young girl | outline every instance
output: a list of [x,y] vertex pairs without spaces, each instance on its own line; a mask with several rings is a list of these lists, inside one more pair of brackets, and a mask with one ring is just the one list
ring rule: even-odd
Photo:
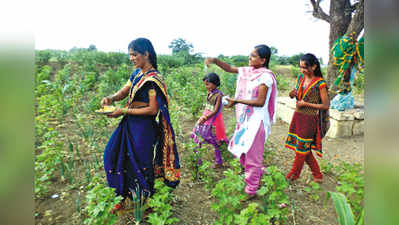
[[[225,129],[224,122],[222,114],[222,107],[221,100],[224,94],[216,88],[220,85],[220,79],[216,73],[210,73],[203,78],[204,83],[208,93],[206,101],[205,109],[202,115],[199,119],[196,125],[193,130],[192,137],[197,144],[201,144],[201,141],[199,141],[198,136],[200,136],[208,143],[214,146],[215,156],[215,162],[212,168],[217,168],[222,167],[223,162],[221,156],[220,152],[219,147],[222,141],[228,144],[228,140],[225,133]],[[216,137],[212,132],[212,126],[215,127],[216,133]]]
[[298,179],[305,161],[308,164],[312,172],[315,182],[321,182],[323,177],[318,164],[311,151],[314,150],[321,158],[322,152],[322,145],[321,140],[325,133],[324,127],[322,126],[325,120],[320,116],[324,114],[323,110],[329,110],[329,102],[327,86],[325,81],[322,76],[318,59],[314,55],[309,53],[300,58],[300,67],[301,73],[298,77],[296,87],[288,94],[292,98],[296,97],[297,101],[296,108],[290,126],[288,135],[285,146],[295,151],[295,158],[291,170],[286,177],[287,179],[292,181]]
[[271,51],[269,47],[265,45],[259,45],[254,48],[249,57],[249,66],[237,68],[215,58],[207,58],[205,62],[208,66],[212,62],[227,72],[238,73],[235,97],[234,99],[228,99],[229,103],[227,107],[236,106],[236,128],[232,139],[230,140],[228,148],[236,157],[240,157],[240,161],[245,169],[245,179],[246,183],[245,192],[249,195],[248,198],[254,198],[258,189],[260,180],[263,173],[263,166],[262,161],[265,141],[270,133],[271,122],[275,120],[274,111],[276,103],[277,90],[275,76],[268,68],[271,55]]

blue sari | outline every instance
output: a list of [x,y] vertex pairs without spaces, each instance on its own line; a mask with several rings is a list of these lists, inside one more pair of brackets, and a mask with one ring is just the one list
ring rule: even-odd
[[135,190],[139,189],[151,196],[154,192],[154,179],[157,177],[162,177],[167,185],[174,188],[179,184],[180,176],[180,170],[179,159],[175,141],[175,135],[170,120],[168,109],[168,96],[165,85],[159,73],[154,70],[144,74],[138,69],[132,73],[130,78],[131,86],[128,105],[135,101],[149,102],[148,92],[152,89],[156,91],[156,98],[160,111],[157,121],[156,116],[140,115],[125,115],[107,143],[104,153],[104,167],[109,187],[115,188],[116,194],[125,197],[130,197],[130,190]]

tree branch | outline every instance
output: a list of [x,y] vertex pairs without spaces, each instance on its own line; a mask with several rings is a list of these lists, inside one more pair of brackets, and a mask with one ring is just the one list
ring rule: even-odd
[[310,0],[311,3],[313,7],[313,16],[320,19],[327,21],[329,24],[331,19],[329,15],[324,12],[320,6],[320,4],[321,0],[316,0],[318,1],[312,0]]
[[358,3],[357,7],[356,12],[351,21],[346,32],[346,35],[348,35],[352,33],[353,32],[355,32],[355,36],[353,37],[357,38],[360,33],[364,28],[364,0],[360,0]]
[[354,12],[358,7],[360,3],[358,2],[354,3],[354,4],[350,6],[352,12]]

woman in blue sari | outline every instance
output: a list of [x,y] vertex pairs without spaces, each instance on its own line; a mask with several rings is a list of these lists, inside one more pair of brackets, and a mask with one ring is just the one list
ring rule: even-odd
[[[162,77],[157,70],[157,57],[154,49],[150,41],[144,38],[138,38],[130,43],[128,47],[130,59],[136,68],[131,75],[126,85],[114,95],[102,99],[101,106],[109,105],[116,101],[129,97],[128,103],[125,108],[117,109],[107,117],[114,118],[123,116],[122,120],[112,135],[106,146],[104,154],[104,167],[109,187],[115,188],[117,195],[131,198],[131,190],[143,192],[146,197],[154,193],[154,179],[161,176],[169,187],[177,187],[180,177],[180,167],[174,132],[171,123],[168,110],[168,95]],[[123,206],[120,204],[115,206],[116,210]]]

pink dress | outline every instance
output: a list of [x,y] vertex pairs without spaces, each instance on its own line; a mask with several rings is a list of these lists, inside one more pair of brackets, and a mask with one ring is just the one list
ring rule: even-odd
[[[222,103],[219,107],[216,114],[207,120],[202,124],[197,124],[194,128],[191,136],[194,142],[200,145],[205,142],[214,146],[215,150],[215,164],[222,164],[223,162],[221,156],[219,147],[222,141],[228,143],[228,140],[226,136],[224,122],[222,112]],[[223,93],[218,90],[219,89],[215,89],[210,93],[208,94],[205,109],[202,115],[206,115],[207,116],[211,114],[215,109],[218,96],[223,96]],[[212,127],[215,127],[216,132],[216,136],[212,131]],[[199,140],[202,138],[204,141]]]
[[255,194],[258,188],[260,179],[262,174],[262,160],[264,149],[264,145],[270,132],[271,123],[275,121],[275,107],[277,99],[277,93],[276,80],[272,71],[263,67],[259,68],[249,67],[240,67],[237,80],[235,99],[253,100],[257,98],[259,93],[259,87],[262,83],[268,87],[265,103],[262,107],[258,107],[242,104],[236,104],[236,125],[234,133],[227,149],[234,154],[234,156],[239,157],[242,164],[245,168],[245,180],[247,184],[245,191],[249,194]]

